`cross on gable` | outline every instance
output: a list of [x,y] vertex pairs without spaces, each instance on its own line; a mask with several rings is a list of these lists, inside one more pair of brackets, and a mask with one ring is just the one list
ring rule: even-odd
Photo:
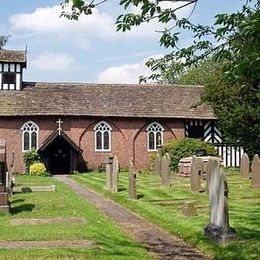
[[56,122],[58,125],[58,129],[57,129],[59,133],[60,136],[61,134],[61,130],[62,132],[61,124],[64,122],[60,119],[57,121]]

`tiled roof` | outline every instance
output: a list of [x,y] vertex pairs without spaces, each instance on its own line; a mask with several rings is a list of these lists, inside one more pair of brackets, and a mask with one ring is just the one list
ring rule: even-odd
[[8,91],[2,90],[0,93],[0,116],[64,115],[65,116],[92,116],[115,117],[139,117],[162,118],[186,118],[209,119],[215,118],[212,109],[204,104],[194,108],[193,105],[199,102],[203,87],[199,86],[186,86],[164,85],[151,84],[121,85],[65,83],[24,83],[24,87],[22,91]]
[[1,49],[0,50],[0,62],[13,62],[22,63],[26,63],[26,51],[9,50]]

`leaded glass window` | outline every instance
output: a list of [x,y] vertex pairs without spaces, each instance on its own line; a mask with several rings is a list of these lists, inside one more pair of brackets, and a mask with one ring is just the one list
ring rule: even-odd
[[24,124],[21,129],[22,133],[22,149],[23,151],[27,151],[33,149],[37,149],[38,147],[38,138],[39,128],[37,124],[31,121],[29,121]]
[[112,129],[110,125],[107,123],[103,121],[101,122],[100,122],[94,127],[95,135],[95,150],[98,151],[110,151],[111,149],[111,133]]
[[157,150],[158,146],[163,144],[163,133],[164,129],[163,128],[159,123],[155,122],[153,122],[147,127],[148,145],[148,149],[149,151],[153,151]]

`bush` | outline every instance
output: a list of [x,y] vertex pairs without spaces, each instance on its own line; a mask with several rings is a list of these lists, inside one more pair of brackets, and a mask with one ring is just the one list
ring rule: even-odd
[[31,149],[33,150],[30,150],[24,153],[24,162],[26,170],[26,173],[29,173],[30,167],[33,164],[39,162],[41,162],[40,156],[39,155],[35,149]]
[[179,160],[184,157],[189,157],[193,155],[200,156],[216,156],[216,152],[214,147],[210,144],[202,141],[198,139],[186,138],[187,139],[173,140],[172,140],[166,143],[163,147],[163,149],[164,153],[168,152],[170,156],[171,160],[171,170],[176,171],[178,167]]
[[45,167],[43,163],[39,163],[39,162],[37,163],[33,163],[30,167],[30,172],[29,170],[30,175],[37,176],[43,176],[47,175],[47,172]]

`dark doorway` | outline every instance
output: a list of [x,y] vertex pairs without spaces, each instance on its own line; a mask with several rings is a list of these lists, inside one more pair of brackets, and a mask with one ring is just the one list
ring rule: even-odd
[[52,174],[68,174],[72,172],[77,170],[78,164],[78,157],[80,150],[64,132],[55,132],[48,138],[38,150],[38,151],[42,158],[48,171]]

